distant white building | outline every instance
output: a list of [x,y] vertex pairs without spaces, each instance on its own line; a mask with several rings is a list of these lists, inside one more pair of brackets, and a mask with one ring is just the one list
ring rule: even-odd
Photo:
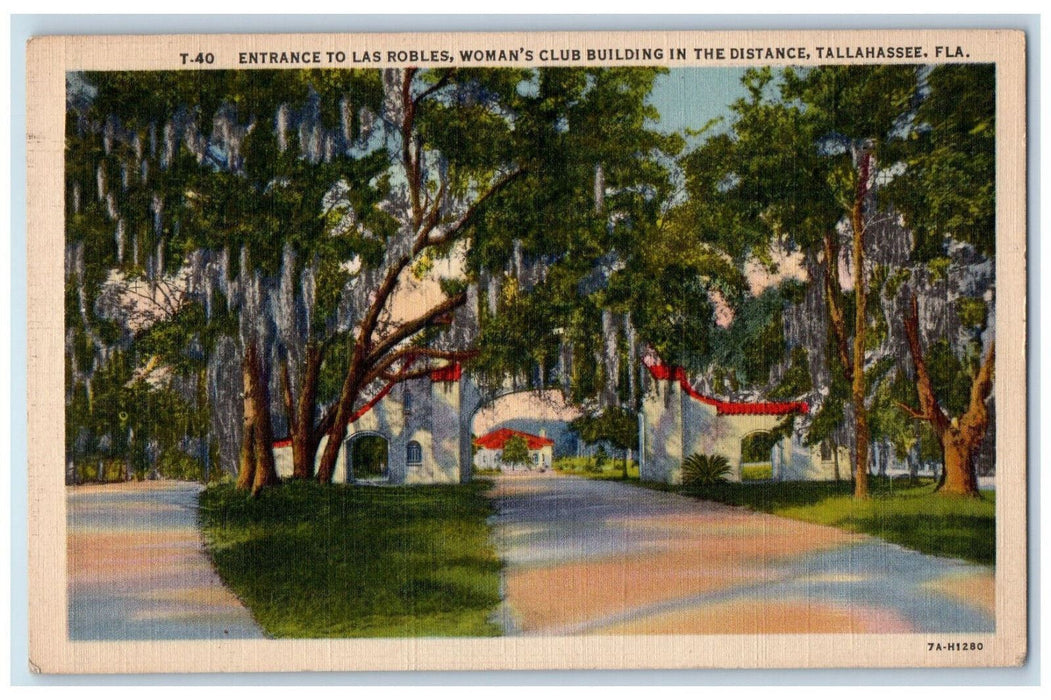
[[551,467],[553,459],[553,449],[554,441],[543,435],[535,435],[507,428],[501,428],[490,432],[476,439],[473,443],[476,449],[473,462],[477,469],[513,469],[515,465],[510,465],[504,462],[502,458],[505,445],[513,437],[520,437],[525,441],[528,449],[529,457],[527,468],[535,470],[545,470]]

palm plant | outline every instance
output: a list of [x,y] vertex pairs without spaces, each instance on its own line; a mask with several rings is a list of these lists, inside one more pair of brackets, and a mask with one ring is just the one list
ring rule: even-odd
[[711,455],[695,453],[684,459],[681,470],[683,485],[690,486],[709,485],[726,481],[731,469],[728,459],[721,455]]

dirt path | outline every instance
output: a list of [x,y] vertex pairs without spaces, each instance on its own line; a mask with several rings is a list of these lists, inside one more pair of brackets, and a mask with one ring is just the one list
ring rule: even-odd
[[964,562],[921,554],[867,536],[619,483],[560,476],[502,476],[491,493],[498,512],[493,518],[499,551],[508,565],[504,577],[504,625],[508,632],[524,634],[894,632],[993,632],[993,569]]
[[264,636],[240,601],[221,584],[203,547],[197,524],[197,494],[202,487],[189,482],[145,482],[122,484],[67,487],[68,617],[71,640],[110,640],[256,638]]

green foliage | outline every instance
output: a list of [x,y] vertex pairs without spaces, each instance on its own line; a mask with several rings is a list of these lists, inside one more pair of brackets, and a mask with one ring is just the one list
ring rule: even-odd
[[[502,291],[496,315],[483,308],[477,369],[495,382],[510,374],[529,376],[539,366],[550,376],[563,342],[573,349],[570,395],[577,403],[593,399],[605,383],[591,351],[602,342],[602,312],[631,313],[633,323],[645,340],[662,345],[668,305],[693,314],[693,300],[703,300],[705,293],[687,289],[698,275],[698,270],[668,271],[667,259],[655,252],[665,246],[659,233],[661,208],[673,191],[670,160],[682,147],[682,138],[659,133],[651,125],[658,116],[646,99],[661,68],[552,68],[531,73],[514,86],[515,129],[508,141],[518,143],[527,172],[510,188],[491,200],[477,224],[467,263],[473,274],[494,276]],[[528,290],[511,284],[500,273],[518,250],[526,262],[541,261],[545,268],[544,283]],[[700,308],[696,328],[702,340],[711,316]],[[594,181],[599,168],[605,185],[597,200]],[[680,254],[689,246],[671,246]],[[682,304],[684,291],[692,303]]]
[[951,259],[947,257],[935,257],[928,261],[927,268],[932,282],[942,281],[947,280],[949,268],[951,264]]
[[970,376],[963,362],[954,354],[948,340],[938,339],[927,349],[926,358],[932,384],[939,401],[948,414],[958,416],[965,412],[970,402]]
[[[107,459],[101,460],[95,459],[75,463],[76,483],[97,482],[116,482],[125,481],[127,474],[127,465],[125,461],[117,459]],[[136,477],[142,479],[142,474],[135,473]],[[101,469],[102,475],[98,474]]]
[[[638,425],[635,415],[623,407],[609,407],[596,416],[586,414],[579,417],[570,422],[569,426],[572,431],[578,434],[585,443],[590,445],[601,442],[608,442],[611,446],[622,450],[635,449],[637,445],[638,433]],[[604,448],[600,446],[600,450],[604,453]]]
[[903,284],[909,280],[911,276],[911,272],[905,268],[901,268],[889,274],[883,286],[883,296],[887,299],[891,299],[895,297]]
[[635,288],[637,305],[632,309],[632,317],[640,334],[665,362],[685,367],[689,370],[699,370],[706,366],[712,354],[713,335],[717,332],[714,324],[715,310],[709,295],[714,287],[697,268],[666,262],[662,266],[652,270],[651,274],[639,279]]
[[889,184],[888,195],[916,237],[915,255],[921,260],[943,255],[949,237],[972,244],[983,255],[992,256],[995,244],[995,190],[996,132],[995,66],[991,64],[936,65],[925,75],[926,98],[921,101],[909,125],[907,147],[901,157],[906,167],[904,174]]
[[981,331],[985,329],[988,314],[988,310],[985,300],[967,297],[963,297],[957,300],[957,310],[961,324],[965,327],[974,330]]
[[887,379],[881,382],[875,392],[873,404],[869,416],[870,433],[874,439],[885,439],[894,447],[895,455],[899,460],[905,460],[912,451],[920,437],[917,422],[901,409],[902,404],[910,406],[917,404],[917,394],[915,384],[900,370],[894,375],[893,380]]
[[813,389],[812,375],[810,369],[807,349],[801,346],[797,346],[791,349],[790,363],[781,380],[770,393],[770,398],[783,400],[803,397]]
[[844,421],[845,405],[850,395],[850,388],[841,371],[833,366],[830,376],[829,392],[813,415],[805,440],[806,445],[817,445],[833,436],[842,425]]
[[[668,218],[700,229],[704,236],[739,265],[750,258],[768,264],[774,246],[821,255],[824,236],[846,219],[853,205],[858,175],[852,152],[864,143],[883,172],[877,207],[899,209],[916,235],[915,258],[926,261],[935,282],[949,273],[946,243],[950,236],[971,243],[987,256],[992,249],[994,86],[992,66],[939,66],[929,70],[908,66],[825,66],[776,72],[768,68],[749,70],[742,79],[748,95],[733,105],[727,131],[714,135],[682,160],[688,197]],[[771,300],[752,300],[745,296],[731,299],[736,318],[729,328],[713,335],[709,357],[718,370],[715,382],[729,389],[764,383],[774,362],[781,362],[785,352],[778,312]],[[831,364],[831,385],[812,421],[806,441],[816,445],[839,429],[849,392],[833,348],[806,348],[826,352]],[[866,350],[884,344],[891,330],[879,306],[897,294],[910,273],[877,267],[870,284],[883,293],[868,295]],[[801,358],[793,356],[783,381],[770,395],[792,397],[809,392]],[[952,386],[952,377],[961,378],[958,366],[936,347],[931,354],[942,366],[939,393],[961,392]],[[891,434],[904,434],[897,410],[886,396],[875,401],[883,415],[876,419]],[[958,306],[961,324],[975,329],[985,322],[982,306],[967,300]],[[892,360],[866,376],[871,392],[892,368]],[[847,319],[854,317],[853,293],[838,298]]]
[[481,330],[477,345],[482,355],[472,363],[475,370],[497,386],[507,375],[528,375],[537,364],[546,367],[558,359],[558,338],[550,331],[557,322],[557,307],[551,304],[550,296],[541,290],[531,293],[522,292],[513,278],[503,278],[502,292],[495,315],[483,314]]
[[526,439],[518,435],[512,435],[505,443],[501,455],[501,461],[510,465],[527,464],[529,461],[529,451]]
[[265,490],[253,499],[229,485],[209,488],[200,495],[200,514],[208,551],[221,578],[245,604],[269,636],[282,638],[489,636],[501,633],[490,620],[500,600],[499,585],[500,562],[490,541],[491,503],[483,496],[488,484],[392,488],[327,487],[311,482],[299,481]]
[[365,435],[353,441],[351,457],[352,473],[354,478],[368,478],[382,476],[387,473],[388,465],[388,453],[389,447],[386,438],[374,435]]
[[84,386],[72,387],[66,410],[66,452],[74,462],[92,464],[99,459],[130,463],[133,473],[141,477],[155,466],[171,465],[173,478],[203,479],[203,467],[186,464],[181,445],[185,438],[207,439],[209,418],[202,371],[192,376],[196,378],[196,396],[187,397],[173,390],[167,381],[153,385],[147,378],[135,377],[137,364],[130,353],[115,351],[93,375],[91,401]]
[[[177,450],[169,450],[161,455],[158,461],[157,470],[163,478],[202,482],[205,481],[204,466],[197,460]],[[214,471],[222,471],[218,469]]]
[[695,453],[686,458],[681,465],[682,484],[686,487],[701,486],[724,482],[730,474],[731,469],[728,459],[721,455],[710,455]]
[[788,287],[767,288],[758,296],[747,296],[740,300],[732,323],[726,328],[716,328],[711,331],[712,351],[707,357],[709,362],[713,362],[724,370],[734,372],[736,383],[747,385],[765,383],[774,365],[782,360],[786,352],[783,323],[783,310],[786,302],[783,293]]
[[[743,272],[745,262],[775,269],[776,252],[802,252],[818,260],[823,236],[842,222],[858,183],[850,148],[870,139],[884,176],[876,206],[901,212],[915,235],[914,261],[926,263],[934,281],[950,274],[946,243],[952,236],[991,256],[994,236],[995,74],[992,65],[842,66],[746,72],[747,96],[734,104],[725,128],[682,157],[683,139],[654,129],[658,114],[648,98],[660,68],[421,69],[412,88],[429,96],[418,103],[416,135],[428,154],[428,192],[435,197],[440,182],[455,197],[467,200],[498,173],[521,167],[522,177],[484,203],[466,236],[463,277],[441,279],[442,293],[455,295],[488,278],[501,285],[496,314],[482,304],[475,372],[493,383],[540,372],[550,386],[564,346],[573,350],[569,399],[582,404],[594,399],[610,380],[594,352],[603,342],[603,315],[631,319],[637,347],[651,346],[666,363],[712,374],[727,391],[764,384],[785,357],[784,306],[801,301],[805,284],[790,281],[753,296]],[[318,394],[323,405],[336,399],[350,359],[348,336],[333,323],[343,288],[362,270],[381,266],[391,238],[402,224],[383,205],[402,176],[386,148],[397,133],[361,142],[363,113],[380,113],[384,95],[380,71],[256,71],[93,72],[72,76],[66,147],[66,239],[83,247],[83,272],[66,280],[65,311],[73,366],[67,367],[66,446],[76,461],[126,458],[140,466],[150,443],[174,471],[191,469],[175,453],[180,438],[207,436],[207,392],[181,396],[168,382],[136,377],[149,361],[185,379],[199,374],[218,338],[235,332],[239,309],[206,317],[200,304],[186,304],[145,328],[101,317],[94,303],[113,273],[139,283],[147,273],[131,249],[152,250],[158,244],[151,207],[155,195],[163,201],[162,233],[167,275],[175,274],[194,250],[230,250],[235,275],[243,246],[249,266],[274,278],[287,244],[296,255],[295,275],[312,266],[317,301],[307,341],[326,348]],[[814,351],[832,358],[831,384],[806,438],[815,445],[839,429],[848,392],[830,348],[792,348],[787,370],[770,396],[795,399],[815,391],[808,365]],[[340,124],[344,96],[352,102],[349,139],[357,144],[317,163],[301,157],[298,129],[290,129],[283,149],[272,125],[278,106],[316,110],[322,125]],[[165,125],[177,122],[208,124],[221,109],[248,131],[232,164],[213,147],[200,156],[178,139],[175,152],[162,157]],[[867,373],[876,433],[904,448],[910,430],[896,402],[911,403],[889,361]],[[928,349],[937,392],[949,411],[961,410],[978,352],[972,343],[962,352],[942,339]],[[585,440],[632,450],[638,436],[629,406],[582,419],[576,427]],[[869,300],[869,349],[885,341],[891,329],[876,307],[899,292],[909,272],[878,268]],[[983,300],[967,298],[955,305],[960,323],[972,332],[984,329],[988,313]],[[96,197],[96,179],[106,180],[128,237],[119,261],[110,204]],[[520,282],[504,272],[517,254],[544,267],[542,283]],[[617,400],[627,406],[628,347],[621,338]],[[414,273],[432,270],[443,249],[415,260]],[[714,323],[724,303],[735,315],[726,329]],[[852,317],[852,295],[843,295],[844,311]],[[91,372],[91,389],[74,377]],[[100,363],[102,347],[119,347]]]

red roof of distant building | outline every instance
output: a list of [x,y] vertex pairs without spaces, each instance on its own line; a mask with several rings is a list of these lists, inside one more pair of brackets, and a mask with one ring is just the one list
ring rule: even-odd
[[476,439],[473,444],[479,447],[491,449],[503,449],[506,441],[512,437],[517,436],[523,438],[526,442],[529,450],[535,450],[540,449],[546,446],[552,446],[555,442],[548,438],[535,435],[507,428],[501,428],[490,432]]
[[696,391],[688,381],[685,371],[682,367],[673,367],[655,363],[646,365],[654,379],[678,381],[683,391],[696,400],[716,408],[717,414],[730,415],[784,415],[792,413],[808,414],[809,410],[807,402],[728,402],[706,396]]

